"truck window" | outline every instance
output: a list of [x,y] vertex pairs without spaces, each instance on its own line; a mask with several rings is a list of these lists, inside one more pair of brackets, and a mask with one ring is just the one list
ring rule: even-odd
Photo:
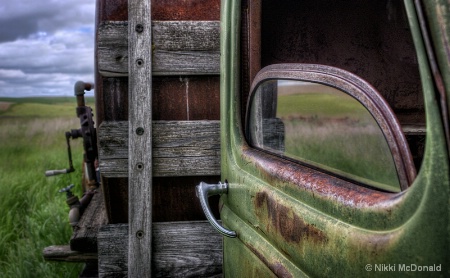
[[[253,146],[323,169],[391,191],[400,191],[400,186],[391,152],[382,131],[372,116],[362,104],[352,97],[337,89],[321,84],[301,81],[281,80],[271,80],[261,83],[257,89],[251,106],[249,128],[249,138]],[[276,105],[261,105],[268,99],[273,100]]]
[[415,176],[415,170],[409,150],[397,119],[387,103],[375,88],[359,77],[343,70],[327,66],[308,64],[276,64],[262,69],[256,76],[248,102],[245,128],[248,144],[252,147],[351,181],[355,183],[391,192],[398,192],[409,187]]

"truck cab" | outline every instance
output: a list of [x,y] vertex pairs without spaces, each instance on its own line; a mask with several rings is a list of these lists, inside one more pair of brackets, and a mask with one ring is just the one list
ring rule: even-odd
[[[154,1],[98,0],[96,30],[96,135],[101,188],[94,198],[97,212],[86,212],[81,220],[87,227],[78,227],[71,241],[71,250],[95,256],[93,262],[101,277],[189,277],[222,275],[228,277],[385,276],[450,276],[450,214],[449,126],[450,56],[449,52],[450,5],[447,1],[355,0],[347,1],[301,0],[188,0]],[[89,232],[89,241],[79,235],[83,229]]]

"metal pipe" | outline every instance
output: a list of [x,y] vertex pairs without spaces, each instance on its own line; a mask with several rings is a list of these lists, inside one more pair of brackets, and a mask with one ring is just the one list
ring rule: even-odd
[[85,102],[84,97],[85,91],[90,91],[94,86],[94,84],[81,81],[77,81],[74,86],[74,93],[77,99],[77,103],[78,107],[85,106]]

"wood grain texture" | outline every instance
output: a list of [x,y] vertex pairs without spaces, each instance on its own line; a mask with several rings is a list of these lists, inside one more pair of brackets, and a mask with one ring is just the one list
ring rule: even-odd
[[[152,21],[153,44],[151,48],[153,53],[153,75],[218,75],[220,71],[220,21]],[[128,29],[128,21],[110,21],[101,23],[98,29],[98,69],[101,75],[108,77],[128,76],[128,43],[127,39]]]
[[78,224],[74,228],[72,236],[70,242],[70,246],[71,250],[75,251],[97,253],[97,237],[98,231],[100,227],[107,224],[107,218],[103,195],[101,189],[99,188],[92,198],[92,199],[88,206],[84,212]]
[[[219,121],[153,121],[153,175],[157,177],[172,176],[185,176],[220,175],[220,126]],[[127,177],[128,149],[128,121],[112,122],[108,122],[104,121],[98,130],[99,151],[100,163],[100,172],[106,177]]]
[[45,260],[52,261],[56,261],[77,262],[97,262],[97,253],[87,253],[75,251],[71,250],[69,245],[61,245],[59,246],[52,246],[46,247],[43,251],[43,256]]
[[152,53],[151,2],[146,0],[129,0],[128,5],[128,65],[129,73],[128,84],[130,93],[129,97],[128,162],[129,181],[128,186],[129,227],[128,236],[128,277],[151,277],[152,231]]
[[[152,183],[153,188],[152,195],[152,221],[157,222],[190,221],[194,221],[205,220],[205,216],[195,192],[195,185],[198,185],[201,181],[212,184],[220,181],[220,176],[183,176],[181,177],[154,177]],[[128,223],[128,178],[102,178],[102,185],[105,191],[105,202],[108,215],[109,224]],[[217,219],[219,217],[219,195],[209,197],[210,207]]]
[[[154,277],[213,277],[220,276],[222,271],[222,238],[211,226],[207,221],[195,221],[191,222],[177,222],[153,223],[153,236],[152,273]],[[127,267],[127,242],[128,225],[124,224],[117,224],[115,225],[107,225],[102,228],[99,234],[99,277],[126,277],[128,272]]]
[[97,91],[96,95],[96,108],[102,110],[96,111],[97,117],[97,121],[96,123],[98,127],[103,120],[109,121],[113,121],[128,120],[128,111],[129,107],[128,98],[128,77],[122,77],[108,78],[100,77],[101,81],[96,84],[101,84],[100,89],[103,91]]
[[[155,121],[153,125],[154,134],[153,135],[154,146],[153,153],[153,174],[156,177],[173,176],[201,176],[220,175],[220,150],[216,148],[220,143],[220,129],[218,121]],[[98,131],[100,163],[101,172],[105,177],[112,178],[127,177],[128,149],[127,133],[128,127],[128,121],[111,122],[103,122]],[[425,129],[421,126],[404,126],[403,131],[408,135],[421,135],[425,134]],[[199,139],[197,146],[189,146],[189,142]],[[163,144],[158,144],[159,140],[171,146],[168,150]],[[186,131],[178,133],[176,127]],[[166,124],[169,126],[167,129],[163,126]],[[170,132],[175,132],[175,134],[170,134]]]

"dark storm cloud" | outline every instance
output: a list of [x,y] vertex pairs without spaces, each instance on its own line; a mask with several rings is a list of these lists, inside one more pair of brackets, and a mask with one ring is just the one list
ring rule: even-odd
[[[32,34],[37,32],[37,25],[35,20],[31,18],[25,17],[19,17],[14,19],[0,19],[0,42],[13,41],[21,37],[27,37]],[[18,21],[21,24],[17,24]]]
[[25,38],[37,32],[44,32],[51,33],[59,30],[87,24],[92,24],[94,10],[94,1],[90,0],[81,1],[67,0],[69,1],[59,0],[43,0],[39,1],[25,0],[17,0],[15,1],[3,1],[0,5],[0,42],[11,41],[20,38]]
[[45,0],[37,1],[17,0],[0,2],[0,96],[54,95],[70,95],[73,90],[73,84],[78,80],[93,81],[94,54],[94,24],[95,0]]

